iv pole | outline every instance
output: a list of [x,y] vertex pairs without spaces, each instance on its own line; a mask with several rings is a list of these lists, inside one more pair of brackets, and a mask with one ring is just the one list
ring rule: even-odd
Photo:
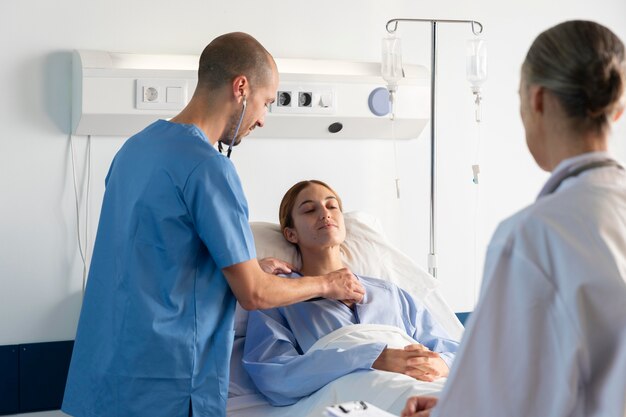
[[[435,231],[436,217],[436,177],[437,173],[436,168],[436,123],[435,112],[437,56],[437,23],[467,23],[471,24],[473,34],[477,36],[482,33],[483,27],[481,23],[471,20],[455,20],[421,19],[396,18],[388,21],[386,25],[387,32],[391,34],[395,33],[398,27],[398,22],[429,22],[431,25],[431,94],[430,100],[431,114],[431,178],[430,201],[430,252],[428,258],[428,266],[429,272],[433,277],[437,278],[436,229]],[[391,25],[394,25],[392,30]]]

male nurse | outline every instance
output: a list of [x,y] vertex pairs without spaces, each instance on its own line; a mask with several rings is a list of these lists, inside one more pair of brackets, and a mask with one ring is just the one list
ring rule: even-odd
[[277,277],[273,273],[290,271],[290,266],[275,259],[257,260],[248,218],[248,207],[239,178],[231,161],[214,147],[228,146],[228,152],[256,127],[263,127],[267,107],[275,100],[278,83],[277,67],[272,57],[258,41],[245,33],[229,33],[214,39],[205,49],[200,57],[197,88],[188,105],[171,121],[159,120],[129,139],[115,156],[106,179],[106,190],[62,408],[64,412],[77,417],[152,417],[225,416],[228,382],[228,365],[234,336],[233,319],[236,300],[247,310],[270,308],[318,297],[360,301],[365,292],[350,270],[342,269],[323,276],[314,276],[293,280]]

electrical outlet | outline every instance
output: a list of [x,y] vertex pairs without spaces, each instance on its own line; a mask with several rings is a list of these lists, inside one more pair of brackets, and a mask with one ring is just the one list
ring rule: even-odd
[[182,110],[188,102],[188,89],[187,80],[183,79],[136,79],[136,109],[165,110]]

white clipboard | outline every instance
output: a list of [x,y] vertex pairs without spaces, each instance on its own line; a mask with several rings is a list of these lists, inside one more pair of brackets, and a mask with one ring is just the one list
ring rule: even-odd
[[326,417],[398,417],[364,401],[352,401],[331,406],[326,408],[325,413]]

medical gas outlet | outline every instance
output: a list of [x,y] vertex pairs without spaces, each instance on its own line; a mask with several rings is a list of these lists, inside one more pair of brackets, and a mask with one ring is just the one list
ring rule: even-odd
[[332,88],[324,87],[312,87],[308,88],[304,87],[291,87],[283,85],[279,88],[275,102],[270,107],[270,113],[315,114],[333,114],[335,111],[335,98],[336,94]]

